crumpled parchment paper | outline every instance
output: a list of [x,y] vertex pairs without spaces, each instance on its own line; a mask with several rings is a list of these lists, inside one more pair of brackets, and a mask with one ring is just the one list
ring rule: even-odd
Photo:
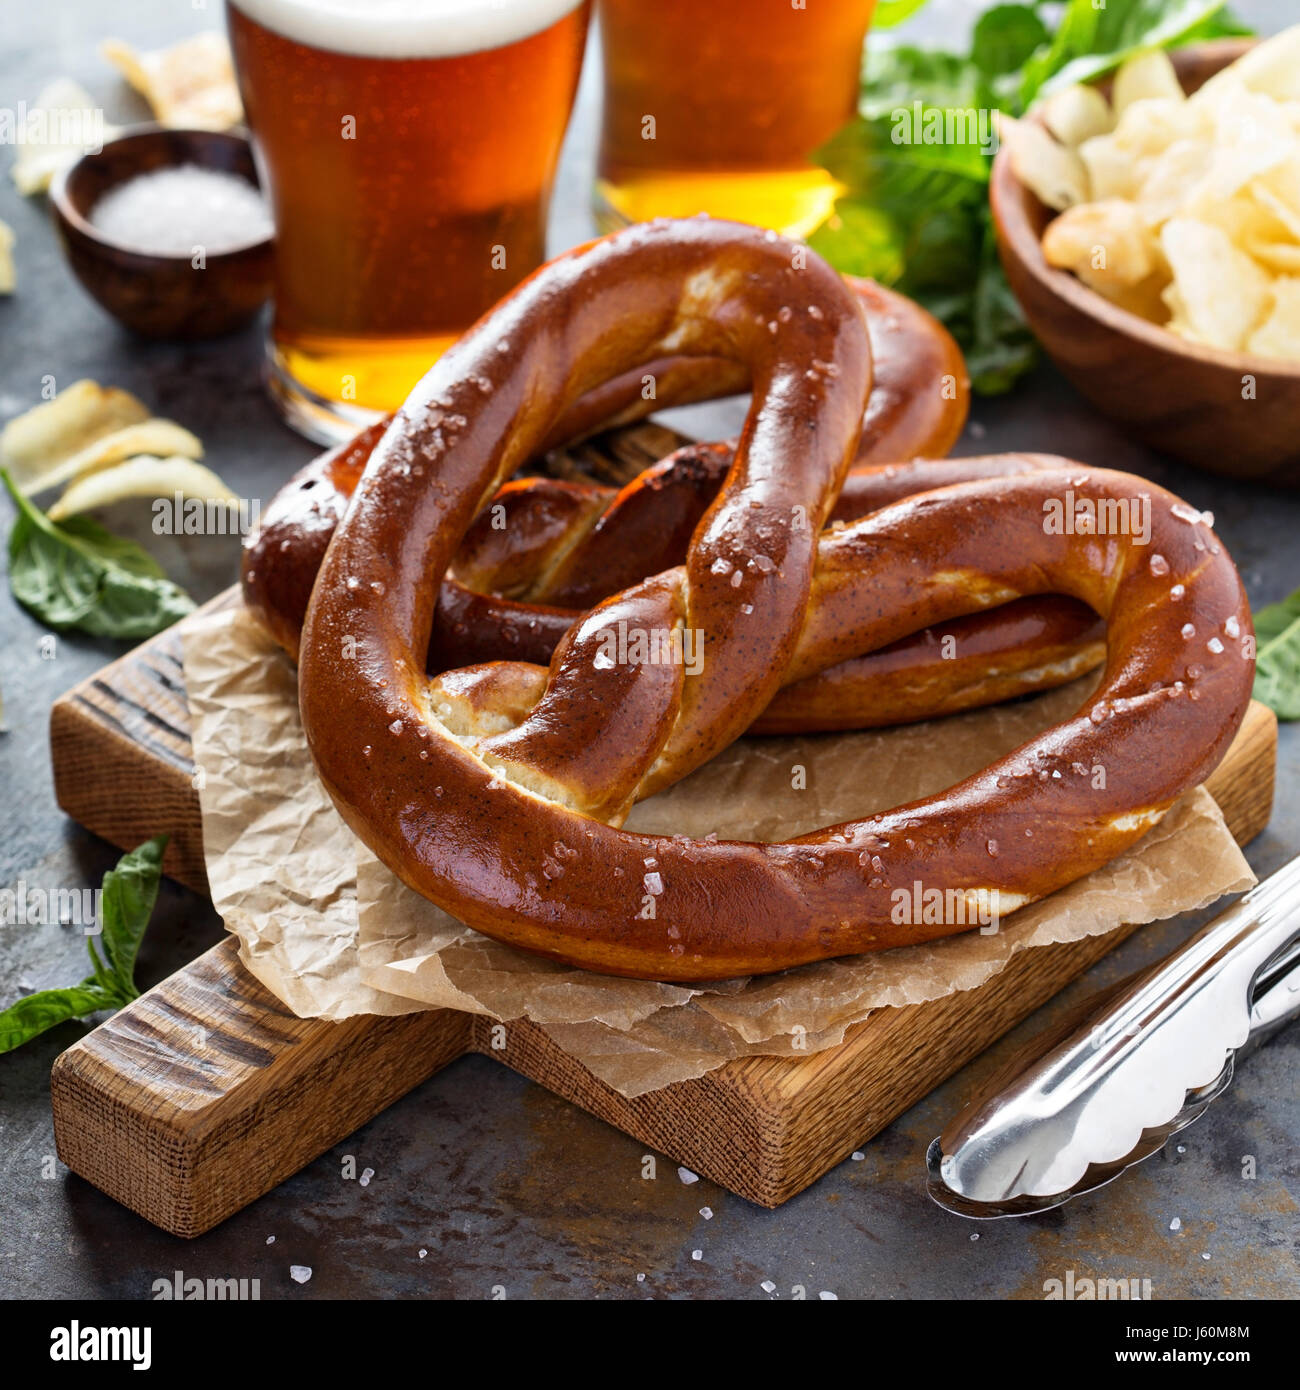
[[[808,965],[772,976],[694,986],[613,978],[563,966],[483,937],[405,887],[345,826],[316,777],[299,724],[294,668],[245,609],[208,614],[186,628],[184,660],[200,786],[207,869],[214,903],[240,944],[240,957],[251,972],[299,1015],[334,1019],[447,1006],[504,1020],[527,1017],[620,1094],[634,1096],[705,1073],[738,1056],[804,1054],[835,1045],[874,1009],[930,1000],[986,982],[1018,952],[1175,915],[1247,887],[1254,878],[1207,791],[1190,792],[1139,844],[1104,868],[1005,919],[993,935],[969,932],[934,943]],[[1077,707],[1088,687],[1076,684],[1027,701],[888,731],[743,740],[681,783],[637,807],[627,825],[635,830],[758,839],[783,838],[930,794],[971,773]]]

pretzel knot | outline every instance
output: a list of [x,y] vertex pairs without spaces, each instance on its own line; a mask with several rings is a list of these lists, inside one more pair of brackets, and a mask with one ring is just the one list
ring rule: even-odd
[[[898,921],[894,891],[919,884],[1010,911],[1108,862],[1216,766],[1246,711],[1253,671],[1249,611],[1235,570],[1203,518],[1159,488],[1128,475],[1069,467],[963,483],[898,501],[840,530],[821,535],[855,447],[871,369],[866,329],[856,299],[817,257],[769,234],[717,221],[637,227],[561,258],[522,285],[433,368],[381,439],[322,562],[299,647],[302,718],[316,766],[342,814],[373,851],[412,887],[477,929],[556,959],[610,973],[673,979],[720,979],[962,931],[966,921]],[[782,687],[945,620],[1042,593],[1076,597],[1110,622],[1103,683],[1078,714],[940,796],[775,845],[644,836],[617,829],[631,805],[703,763],[742,732]],[[753,403],[724,484],[694,532],[685,562],[611,597],[574,624],[547,669],[505,661],[428,676],[424,670],[439,584],[480,507],[586,391],[671,354],[738,360],[753,384]],[[1044,523],[1069,501],[1149,510],[1145,532],[1102,535]]]

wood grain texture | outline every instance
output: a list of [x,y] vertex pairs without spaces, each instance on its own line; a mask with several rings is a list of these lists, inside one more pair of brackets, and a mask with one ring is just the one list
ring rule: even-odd
[[[1061,370],[1098,410],[1154,449],[1221,474],[1300,486],[1300,363],[1216,350],[1185,340],[1105,299],[1066,271],[1049,267],[1041,249],[1041,235],[1055,214],[1017,180],[1004,146],[992,166],[990,196],[1001,262],[1032,330]],[[1250,47],[1246,40],[1222,40],[1193,46],[1171,55],[1184,87],[1191,92]]]
[[[801,1058],[746,1057],[698,1078],[629,1101],[601,1082],[532,1023],[517,1020],[497,1031],[491,1021],[448,1011],[332,1023],[295,1018],[243,969],[231,941],[220,944],[105,1022],[57,1059],[50,1084],[60,1160],[112,1197],[168,1231],[190,1238],[210,1229],[334,1145],[393,1101],[466,1051],[477,1051],[514,1069],[739,1195],[772,1208],[802,1190],[1125,938],[1127,927],[1102,937],[1024,952],[984,987],[929,1004],[878,1010],[835,1048]],[[164,830],[172,836],[165,870],[194,889],[207,891],[177,628],[170,629],[59,699],[51,717],[52,752],[59,805],[89,828],[124,849]],[[1236,741],[1208,784],[1241,844],[1265,828],[1272,808],[1277,721],[1265,707],[1252,703]],[[551,459],[553,471],[620,481],[681,442],[681,435],[640,425]],[[239,601],[233,589],[208,607]]]
[[[491,1021],[447,1011],[333,1023],[295,1018],[242,968],[232,942],[222,943],[115,1015],[58,1058],[50,1081],[59,1159],[109,1195],[175,1235],[198,1236],[267,1191],[442,1067],[471,1049],[501,1062],[741,1196],[772,1208],[802,1190],[1128,936],[1133,927],[1106,935],[1022,952],[986,986],[926,1004],[880,1010],[856,1027],[840,1046],[801,1059],[746,1057],[705,1075],[634,1099],[622,1098],[529,1022],[516,1020],[497,1033]],[[1236,838],[1244,843],[1266,826],[1271,807],[1277,724],[1270,711],[1253,703],[1238,738],[1211,783]]]

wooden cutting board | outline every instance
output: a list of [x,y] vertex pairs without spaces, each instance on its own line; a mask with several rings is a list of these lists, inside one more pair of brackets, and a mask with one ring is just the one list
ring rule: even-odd
[[[275,1186],[437,1071],[471,1050],[503,1062],[729,1190],[771,1208],[805,1188],[1127,937],[1129,926],[1102,937],[1024,951],[983,987],[925,1004],[879,1010],[850,1032],[841,1046],[800,1059],[752,1057],[632,1100],[620,1096],[526,1020],[501,1025],[450,1010],[333,1023],[296,1018],[241,967],[232,941],[220,944],[103,1023],[57,1059],[51,1076],[55,1132],[59,1159],[112,1197],[175,1235],[198,1236]],[[62,696],[51,712],[51,741],[57,800],[66,813],[116,845],[129,849],[158,832],[171,835],[165,871],[197,891],[206,892],[198,793],[194,786],[179,629],[173,627]],[[1254,702],[1231,750],[1208,784],[1239,843],[1263,830],[1272,809],[1277,720]],[[682,442],[681,435],[640,424],[551,459],[553,472],[622,481]],[[214,604],[239,601],[233,589]]]

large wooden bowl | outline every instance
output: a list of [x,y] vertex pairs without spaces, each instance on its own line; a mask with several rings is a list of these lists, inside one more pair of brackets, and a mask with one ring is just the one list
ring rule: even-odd
[[[1300,363],[1215,350],[1188,341],[1113,304],[1067,272],[1049,267],[1041,251],[1041,235],[1054,214],[1015,178],[1005,147],[994,160],[990,194],[1000,256],[1010,283],[1035,334],[1058,367],[1097,408],[1151,447],[1218,473],[1294,486],[1300,485]],[[1192,47],[1171,55],[1184,89],[1191,92],[1244,52],[1250,41],[1221,40]]]

